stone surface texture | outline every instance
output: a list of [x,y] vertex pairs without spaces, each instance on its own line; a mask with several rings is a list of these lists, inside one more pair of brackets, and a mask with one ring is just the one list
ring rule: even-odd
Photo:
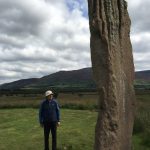
[[95,131],[95,141],[94,150],[131,150],[132,144],[132,133],[134,118],[135,96],[133,83],[134,79],[134,67],[132,51],[132,47],[130,39],[130,28],[131,22],[128,14],[126,1],[122,0],[88,0],[89,14],[89,20],[91,37],[90,42],[91,51],[92,67],[94,78],[97,85],[98,90],[99,94],[99,112],[96,126]]

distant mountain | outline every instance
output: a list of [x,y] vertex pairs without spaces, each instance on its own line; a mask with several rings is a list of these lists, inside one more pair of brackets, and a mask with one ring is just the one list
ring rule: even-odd
[[0,86],[0,89],[43,89],[51,87],[60,88],[76,88],[74,87],[81,88],[85,88],[91,86],[89,87],[95,86],[94,82],[92,79],[92,75],[91,68],[84,68],[79,70],[65,71],[61,71],[45,76],[41,78],[25,79],[20,80],[9,83],[4,84]]
[[60,88],[79,87],[77,88],[81,87],[84,88],[88,86],[95,86],[94,81],[92,79],[92,75],[91,68],[84,68],[84,69],[68,71],[61,71],[45,76],[41,78],[36,82],[27,86],[23,87],[26,88],[46,88],[51,87]]
[[[67,88],[95,88],[95,86],[94,82],[92,78],[92,73],[91,68],[84,68],[79,70],[65,71],[61,71],[45,76],[41,78],[37,78],[25,79],[20,80],[9,83],[4,84],[0,86],[0,89],[37,89],[56,88],[62,88],[60,89]],[[146,83],[150,83],[150,70],[145,70],[147,71],[139,71],[135,73],[135,79],[136,77],[135,84]]]
[[29,79],[23,79],[8,83],[7,83],[0,85],[0,89],[20,89],[28,85],[35,83],[40,79],[36,78],[31,78]]
[[147,70],[143,71],[139,71],[135,73],[135,76],[136,80],[141,80],[150,81],[150,70]]

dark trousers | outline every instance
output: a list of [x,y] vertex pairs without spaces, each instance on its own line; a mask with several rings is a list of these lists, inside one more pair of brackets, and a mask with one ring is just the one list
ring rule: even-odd
[[55,122],[44,122],[44,138],[45,150],[49,150],[49,135],[51,130],[52,140],[52,150],[56,150],[56,134],[57,136],[56,132],[57,128],[57,123]]

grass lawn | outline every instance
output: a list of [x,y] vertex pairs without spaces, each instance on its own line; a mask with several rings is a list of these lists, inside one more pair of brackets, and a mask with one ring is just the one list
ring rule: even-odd
[[[36,109],[30,109],[26,108],[28,109],[1,109],[0,112],[0,150],[9,150],[7,149],[16,150],[42,150],[43,148],[43,129],[39,126],[38,119],[38,110]],[[61,150],[89,150],[93,149],[94,134],[94,130],[96,119],[96,112],[94,112],[86,110],[76,110],[62,109],[61,112],[61,125],[58,129],[58,149]]]
[[[20,109],[22,108],[16,108],[18,109],[12,108],[14,109],[0,109],[0,150],[43,150],[43,129],[39,126],[38,119],[38,109],[28,108]],[[85,110],[61,109],[61,125],[58,129],[58,150],[92,150],[94,142],[94,133],[96,121],[97,114],[95,111]],[[135,123],[133,139],[133,150],[150,150],[150,141],[149,143],[150,135],[150,106],[149,95],[138,95],[138,101],[137,105],[138,107],[135,119]],[[83,105],[87,108],[92,106],[92,95],[91,100],[83,101],[87,96],[81,96],[79,100],[73,102],[78,104]],[[67,104],[71,104],[73,103],[71,97],[70,98],[71,100],[68,99],[66,103],[62,99],[61,103]],[[14,107],[18,101],[14,99]],[[23,101],[26,105],[26,100]],[[37,101],[37,105],[40,103]],[[0,103],[3,104],[3,101]],[[34,99],[33,101],[32,103],[34,103]],[[68,96],[63,96],[66,97]]]

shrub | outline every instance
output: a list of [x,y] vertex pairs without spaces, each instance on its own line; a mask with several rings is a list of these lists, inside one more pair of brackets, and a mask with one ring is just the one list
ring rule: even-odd
[[142,143],[141,144],[145,146],[150,148],[150,130],[146,131],[142,136]]
[[134,134],[136,134],[143,133],[145,129],[144,124],[140,118],[138,117],[136,117],[134,122],[133,133]]

